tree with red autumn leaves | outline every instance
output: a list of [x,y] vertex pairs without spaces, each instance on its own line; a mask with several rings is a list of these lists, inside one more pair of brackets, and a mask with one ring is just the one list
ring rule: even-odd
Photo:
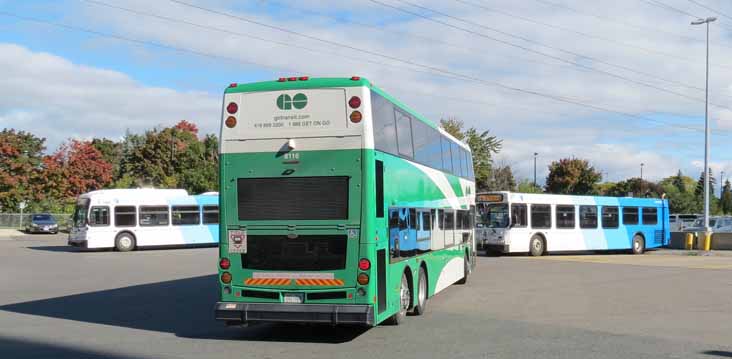
[[66,200],[72,200],[82,193],[104,188],[112,182],[112,165],[105,160],[101,152],[93,146],[91,141],[84,141],[73,140],[61,146],[57,151],[43,159],[45,182],[50,185],[45,190],[54,197]]

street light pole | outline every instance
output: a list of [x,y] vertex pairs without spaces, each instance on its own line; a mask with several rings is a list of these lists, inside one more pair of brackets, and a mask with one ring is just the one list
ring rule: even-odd
[[709,166],[708,168],[709,160],[710,145],[709,141],[710,133],[708,114],[709,73],[709,23],[716,21],[716,17],[708,17],[705,19],[699,19],[691,23],[691,25],[706,25],[706,78],[705,101],[705,140],[704,163],[704,217],[705,239],[709,236],[710,229],[709,224]]
[[640,196],[642,197],[644,196],[643,189],[643,171],[644,163],[640,163]]
[[723,171],[721,171],[720,174],[720,199],[721,199],[723,188],[723,182],[724,184],[723,177],[725,172]]
[[536,168],[537,164],[537,159],[538,153],[536,152],[534,152],[534,181],[533,181],[535,189],[537,186],[537,172]]
[[644,163],[640,163],[640,177],[641,183],[642,185],[643,177],[643,171]]

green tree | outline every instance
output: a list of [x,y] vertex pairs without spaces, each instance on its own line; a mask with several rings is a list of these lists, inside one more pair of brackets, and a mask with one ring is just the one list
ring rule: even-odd
[[610,196],[621,197],[631,195],[637,197],[659,197],[666,192],[663,187],[656,183],[640,179],[636,177],[615,183],[613,186],[607,189],[604,194]]
[[479,131],[474,128],[470,128],[464,131],[464,123],[456,118],[449,118],[440,120],[440,124],[442,128],[456,138],[467,143],[471,150],[477,190],[482,191],[488,190],[490,185],[489,183],[492,175],[493,155],[499,152],[503,142],[495,136],[490,135],[488,131]]
[[202,141],[197,137],[198,129],[193,123],[182,121],[173,127],[149,130],[143,136],[128,134],[122,144],[122,158],[120,162],[121,170],[120,175],[115,183],[115,187],[151,186],[161,188],[183,188],[192,193],[218,190],[218,139],[212,135],[205,136]]
[[516,191],[516,181],[514,177],[511,168],[506,165],[504,166],[500,166],[493,169],[492,174],[489,180],[486,190],[493,191]]
[[541,187],[537,185],[534,185],[533,181],[526,179],[524,179],[518,183],[517,190],[520,193],[543,193],[543,191]]
[[720,208],[723,214],[728,214],[732,213],[732,189],[729,180],[726,180],[722,190],[720,202]]
[[112,165],[112,175],[114,180],[118,179],[121,175],[122,144],[106,138],[95,138],[91,140],[91,145],[100,152],[104,161]]
[[[719,212],[718,200],[714,194],[714,190],[716,183],[716,181],[713,175],[711,167],[709,169],[709,211],[711,214],[715,214]],[[694,190],[694,194],[697,200],[698,204],[698,210],[695,212],[699,213],[703,212],[704,198],[704,172],[702,171],[698,180],[696,186]]]
[[0,134],[0,205],[2,211],[16,211],[20,202],[25,201],[32,205],[42,199],[43,193],[38,189],[41,183],[40,176],[42,169],[42,160],[45,140],[27,132],[10,129],[4,129]]
[[567,158],[552,162],[549,166],[549,173],[546,180],[545,190],[549,193],[583,195],[595,193],[595,186],[601,179],[601,174],[585,160],[574,158]]

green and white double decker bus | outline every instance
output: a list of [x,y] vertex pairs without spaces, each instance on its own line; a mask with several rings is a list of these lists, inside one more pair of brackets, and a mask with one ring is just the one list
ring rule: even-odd
[[418,315],[424,313],[428,298],[454,283],[465,283],[475,263],[474,221],[475,215],[475,187],[470,148],[363,78],[325,78],[291,77],[269,82],[233,84],[225,91],[221,130],[220,189],[221,226],[219,272],[220,301],[215,306],[215,318],[233,326],[256,322],[299,322],[376,325],[386,320],[398,325],[409,310]]

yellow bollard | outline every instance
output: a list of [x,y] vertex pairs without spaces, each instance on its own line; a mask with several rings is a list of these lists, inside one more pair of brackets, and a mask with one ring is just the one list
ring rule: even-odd
[[710,251],[711,249],[711,232],[705,232],[704,237],[705,235],[704,242],[704,250],[706,251]]
[[689,250],[693,249],[694,235],[694,233],[690,233],[692,232],[686,234],[686,244],[685,248],[688,250]]

